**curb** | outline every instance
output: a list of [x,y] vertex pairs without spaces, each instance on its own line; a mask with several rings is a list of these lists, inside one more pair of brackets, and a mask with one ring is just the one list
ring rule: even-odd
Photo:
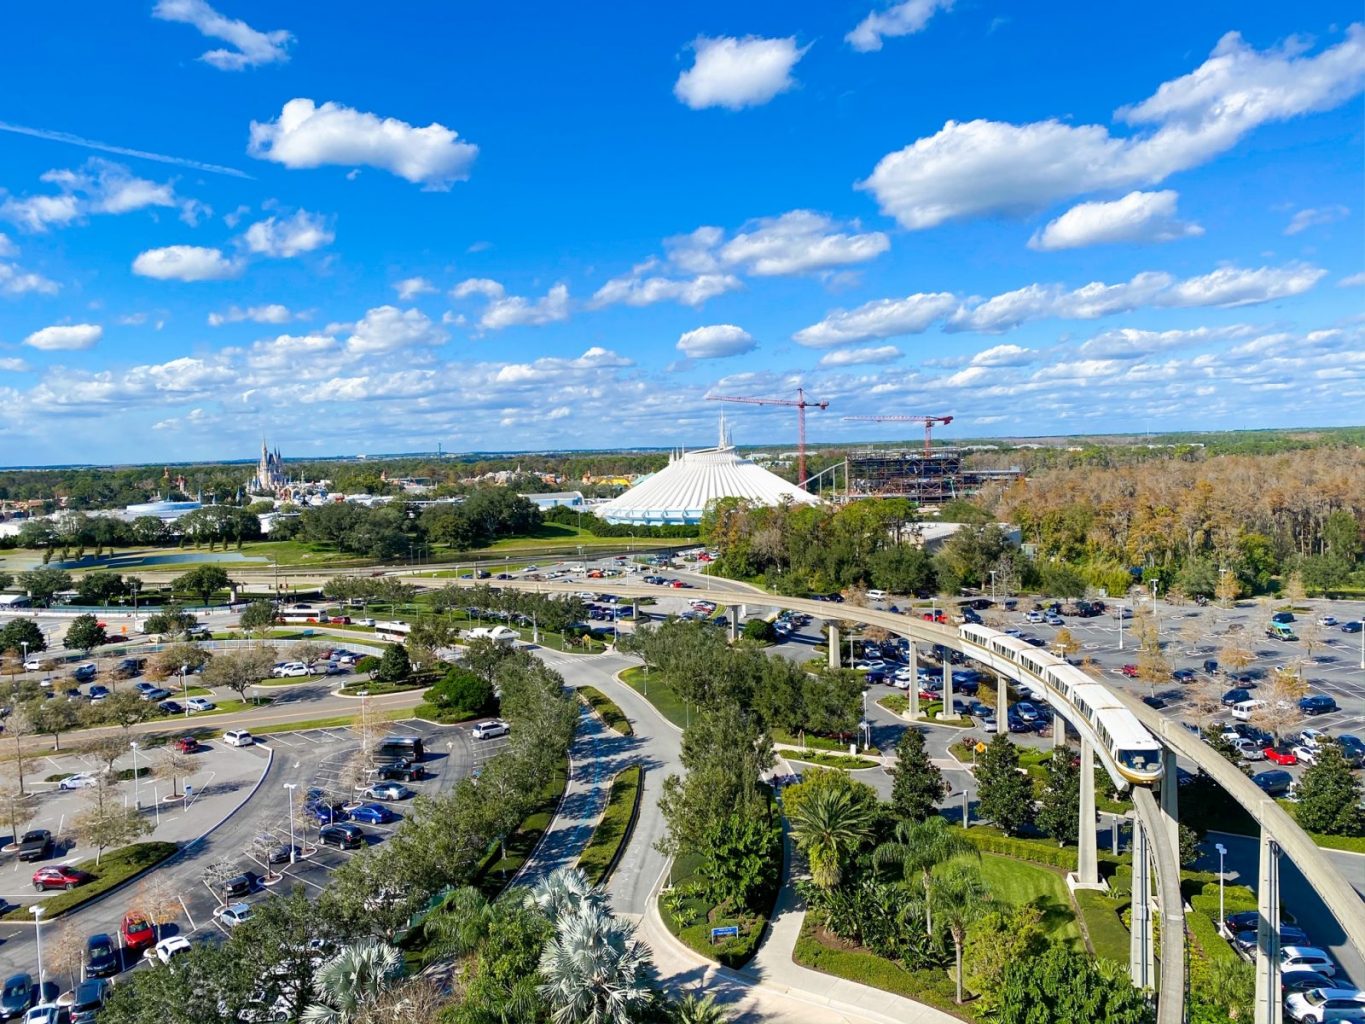
[[[632,767],[639,767],[639,779],[631,812],[615,852],[606,866],[602,875],[594,884],[601,887],[606,886],[625,852],[633,836],[643,798],[646,768],[642,762],[633,762],[620,771],[625,771]],[[620,772],[612,780],[613,787]],[[610,787],[607,794],[610,800]],[[602,823],[599,817],[598,826]],[[592,835],[587,842],[591,843]]]
[[[632,729],[632,733],[622,733],[617,729],[606,722],[604,717],[594,708],[589,700],[581,695],[581,691],[582,687],[574,687],[575,694],[579,702],[588,710],[590,715],[598,720],[604,729],[620,738],[625,739],[633,738],[635,736],[633,724],[618,705],[617,710],[621,712],[623,718],[625,718],[628,726]],[[608,695],[603,694],[604,698]]]
[[685,731],[678,727],[659,711],[647,695],[636,690],[621,678],[622,674],[630,669],[626,668],[619,671],[613,675],[613,681],[623,686],[631,692],[645,701],[658,717],[660,722],[680,735]]

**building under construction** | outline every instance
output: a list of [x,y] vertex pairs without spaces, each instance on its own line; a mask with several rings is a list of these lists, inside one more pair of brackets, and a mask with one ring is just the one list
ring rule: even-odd
[[935,504],[974,494],[988,481],[1014,479],[1021,475],[1020,469],[967,469],[963,467],[963,454],[961,448],[939,447],[928,450],[918,448],[850,450],[846,460],[846,499],[869,497],[904,497],[921,504]]

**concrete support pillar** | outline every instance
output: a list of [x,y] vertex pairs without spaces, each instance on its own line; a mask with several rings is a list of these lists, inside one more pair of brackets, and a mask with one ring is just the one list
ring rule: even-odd
[[910,720],[917,720],[919,716],[918,654],[917,647],[912,639],[909,645],[908,652],[908,668],[910,676],[910,682],[907,690],[909,714]]
[[738,618],[736,621],[747,619],[748,614],[747,609],[747,605],[742,604],[738,606]]
[[739,633],[739,619],[738,614],[732,614],[730,617],[728,633],[731,643],[737,642]]
[[1151,917],[1151,867],[1149,845],[1150,839],[1140,819],[1135,819],[1133,831],[1133,867],[1130,944],[1130,976],[1135,987],[1148,990],[1155,990],[1154,938]]
[[1064,747],[1066,743],[1067,731],[1065,719],[1059,714],[1055,714],[1052,726],[1052,745],[1054,750]]
[[950,717],[953,713],[952,666],[948,651],[945,650],[944,655],[942,674],[943,706],[943,714]]
[[1280,920],[1279,866],[1280,849],[1263,828],[1260,843],[1258,901],[1258,941],[1257,945],[1254,1019],[1257,1024],[1281,1024],[1283,1017],[1283,1005],[1281,999],[1279,924]]
[[840,639],[838,627],[831,621],[828,625],[828,667],[837,670],[840,666]]
[[1162,747],[1163,776],[1160,788],[1160,805],[1163,819],[1167,827],[1169,841],[1176,852],[1178,863],[1179,855],[1179,824],[1177,758],[1173,750],[1168,747]]
[[997,704],[996,713],[998,730],[1007,730],[1008,699],[1008,679],[1002,675],[997,675]]
[[1077,881],[1079,885],[1088,887],[1099,886],[1097,847],[1096,810],[1094,778],[1094,752],[1090,742],[1083,739],[1081,744],[1080,765],[1080,796],[1078,840],[1078,860]]

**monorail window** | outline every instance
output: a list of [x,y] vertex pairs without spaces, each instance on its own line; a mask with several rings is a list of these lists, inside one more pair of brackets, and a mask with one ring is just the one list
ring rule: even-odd
[[1143,749],[1124,749],[1118,751],[1117,758],[1120,764],[1133,771],[1145,773],[1159,771],[1161,763],[1161,758],[1159,750]]

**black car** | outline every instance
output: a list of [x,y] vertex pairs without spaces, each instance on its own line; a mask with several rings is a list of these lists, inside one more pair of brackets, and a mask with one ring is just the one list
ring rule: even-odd
[[1365,622],[1358,620],[1341,623],[1340,628],[1342,632],[1354,634],[1362,632],[1362,629],[1365,629]]
[[1338,708],[1337,702],[1330,696],[1319,694],[1313,694],[1300,699],[1298,703],[1300,711],[1308,715],[1315,715],[1335,712]]
[[1230,707],[1247,700],[1251,699],[1250,691],[1243,687],[1237,687],[1229,690],[1222,695],[1221,702],[1225,707]]
[[321,829],[319,835],[322,845],[333,845],[341,849],[356,849],[365,845],[365,832],[354,824],[342,823],[327,826]]
[[184,714],[184,706],[173,700],[164,700],[157,705],[158,709],[164,713],[169,715]]
[[407,782],[421,779],[425,776],[425,772],[421,766],[404,762],[380,766],[376,771],[377,777],[382,780],[393,780]]
[[103,978],[89,978],[78,985],[74,992],[74,999],[70,1007],[70,1024],[94,1024],[106,1001],[109,985]]
[[1274,796],[1279,796],[1287,794],[1292,784],[1292,777],[1289,772],[1283,770],[1275,769],[1258,773],[1252,777],[1251,781],[1269,795]]
[[286,843],[272,847],[268,850],[267,857],[268,864],[273,866],[278,864],[289,863],[298,856],[300,851],[297,846]]
[[97,667],[93,664],[84,664],[77,667],[73,673],[74,678],[79,682],[88,682],[94,679],[97,673]]
[[1154,709],[1163,709],[1166,705],[1166,701],[1160,696],[1154,694],[1143,696],[1141,699],[1144,704]]
[[26,831],[21,837],[18,857],[20,861],[34,861],[44,859],[51,855],[53,851],[53,838],[49,830],[43,829]]
[[1234,934],[1244,931],[1257,929],[1260,916],[1258,911],[1243,911],[1227,915],[1224,920],[1225,927],[1229,932]]
[[1172,672],[1172,678],[1177,681],[1183,683],[1193,682],[1197,675],[1193,669],[1183,668],[1185,669],[1178,669]]
[[85,953],[85,969],[87,977],[104,977],[117,973],[120,968],[119,954],[116,945],[109,935],[104,933],[97,933],[87,939]]
[[1305,992],[1311,989],[1336,987],[1336,983],[1321,973],[1308,970],[1292,970],[1283,972],[1281,976],[1282,993],[1286,995],[1298,992]]
[[223,896],[230,899],[246,895],[252,891],[253,885],[253,878],[248,874],[240,874],[227,879],[222,883],[220,891]]
[[26,973],[19,973],[8,978],[0,992],[0,1020],[8,1020],[20,1017],[36,1002],[37,990],[31,976]]

